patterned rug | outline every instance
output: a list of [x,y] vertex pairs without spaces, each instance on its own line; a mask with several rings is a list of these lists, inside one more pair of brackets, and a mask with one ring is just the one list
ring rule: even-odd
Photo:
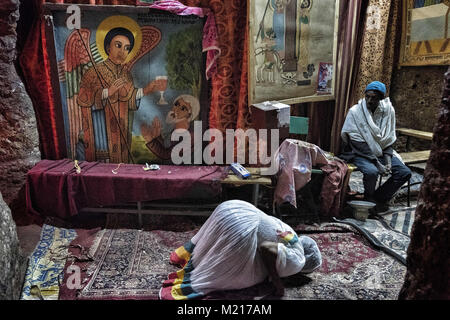
[[185,232],[178,232],[155,230],[149,232],[133,229],[114,229],[112,230],[103,230],[100,234],[100,240],[94,258],[94,262],[89,267],[87,273],[90,278],[86,285],[79,293],[78,299],[158,299],[158,293],[162,283],[170,272],[175,272],[177,268],[168,264],[168,258],[173,248],[181,245],[195,234],[195,231]]
[[392,228],[406,235],[410,236],[413,223],[415,219],[415,214],[416,206],[410,207],[401,208],[390,210],[384,213],[379,216]]
[[[335,223],[318,227],[309,227],[303,231],[317,241],[323,256],[323,264],[319,270],[306,276],[298,275],[283,279],[286,289],[283,299],[291,300],[346,299],[384,300],[395,299],[402,285],[406,268],[399,262],[380,251],[373,249],[367,240],[349,225]],[[78,291],[74,299],[158,299],[158,293],[162,283],[170,272],[178,271],[176,267],[169,264],[170,253],[188,240],[196,233],[197,229],[186,231],[170,231],[154,230],[148,231],[132,229],[106,229],[99,232],[91,249],[95,249],[94,263],[88,263],[86,277],[82,282],[84,287]],[[205,299],[237,300],[277,299],[271,295],[272,287],[266,282],[247,289],[219,292],[208,295]]]
[[169,256],[172,250],[191,238],[196,232],[200,224],[185,217],[163,216],[143,216],[144,230],[137,229],[138,221],[136,215],[116,214],[110,214],[107,219],[106,228],[94,234],[85,233],[76,239],[72,244],[87,249],[93,258],[93,262],[75,263],[81,269],[81,289],[69,289],[66,283],[70,275],[66,274],[61,288],[60,295],[61,300],[87,299],[98,300],[129,300],[158,299],[159,288],[169,273],[178,270],[173,266],[168,264]]
[[[316,241],[322,253],[323,263],[321,267],[313,273],[305,275],[298,274],[282,279],[285,286],[285,295],[280,299],[285,300],[395,300],[403,284],[406,268],[395,259],[371,247],[370,243],[351,226],[339,223],[324,223],[319,226],[309,226],[305,225],[297,226],[296,230],[298,234],[306,234]],[[272,300],[278,298],[271,295],[272,286],[266,282],[247,289],[215,293],[207,297],[211,299],[235,300],[244,299],[267,299]]]
[[60,228],[54,226],[43,224],[40,239],[35,249],[30,257],[25,277],[24,285],[22,291],[21,300],[58,300],[59,286],[62,280],[64,267],[67,258],[69,245],[75,238],[77,234],[75,230]]
[[367,219],[363,221],[351,218],[347,218],[342,220],[334,219],[337,221],[351,225],[361,233],[372,245],[397,259],[406,266],[406,261],[407,251],[410,241],[409,235],[392,228],[387,222],[382,219]]

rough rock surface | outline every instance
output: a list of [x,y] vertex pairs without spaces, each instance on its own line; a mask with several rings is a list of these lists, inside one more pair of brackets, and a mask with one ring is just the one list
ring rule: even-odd
[[19,0],[2,0],[0,4],[0,300],[11,299],[19,299],[23,283],[26,266],[26,260],[21,251],[18,240],[16,226],[11,213],[12,205],[18,208],[25,206],[23,191],[27,172],[40,158],[38,135],[33,107],[22,82],[17,74],[14,63],[16,59],[16,26],[19,15]]
[[14,211],[13,206],[17,206],[19,195],[19,190],[23,189],[27,172],[36,162],[40,160],[39,141],[35,116],[33,106],[23,84],[16,71],[14,63],[16,59],[16,26],[19,15],[19,0],[5,0],[0,2],[0,178],[0,191],[3,195],[5,201]]
[[11,212],[0,193],[0,300],[16,300],[20,298],[21,291],[27,266],[27,258],[22,253],[18,240],[16,226],[12,218]]
[[399,295],[399,299],[450,299],[450,177],[450,67],[445,75],[445,85],[438,117],[438,121],[434,128],[434,135],[431,150],[431,155],[425,170],[424,179],[419,196],[416,212],[416,218],[412,228],[411,239],[407,254],[407,272],[404,285]]
[[[396,111],[397,127],[403,127],[432,132],[438,116],[440,101],[442,94],[443,80],[446,70],[446,66],[428,66],[424,67],[403,67],[400,69],[394,70],[390,92],[390,97]],[[410,145],[410,151],[430,149],[431,142],[412,138]],[[400,136],[396,143],[395,149],[400,152],[404,152],[406,137]]]

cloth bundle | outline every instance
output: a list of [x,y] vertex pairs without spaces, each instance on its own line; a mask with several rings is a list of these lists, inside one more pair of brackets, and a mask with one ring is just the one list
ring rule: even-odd
[[278,251],[276,263],[277,272],[281,278],[300,272],[311,272],[321,265],[321,255],[316,243],[308,237],[304,236],[298,237],[291,227],[274,217],[267,215],[248,202],[237,200],[230,200],[219,205],[194,237],[188,243],[172,252],[170,259],[171,264],[179,265],[184,268],[169,275],[160,291],[160,299],[178,300],[200,298],[213,291],[239,289],[247,288],[262,282],[269,275],[258,250],[259,245],[264,241],[278,242]]

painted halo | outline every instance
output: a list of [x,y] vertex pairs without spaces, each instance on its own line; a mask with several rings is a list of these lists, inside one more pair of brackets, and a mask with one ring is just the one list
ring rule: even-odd
[[128,63],[138,53],[142,43],[142,33],[140,28],[136,21],[126,16],[117,15],[111,16],[103,20],[98,27],[96,31],[96,43],[99,53],[105,61],[109,57],[104,46],[104,40],[106,36],[109,31],[115,28],[120,27],[127,29],[133,34],[134,38],[134,45],[132,51],[128,55],[124,63]]

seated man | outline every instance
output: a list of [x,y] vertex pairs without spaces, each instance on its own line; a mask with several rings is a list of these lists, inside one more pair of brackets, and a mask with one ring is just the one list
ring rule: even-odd
[[[399,188],[411,177],[411,170],[403,164],[398,155],[393,149],[393,145],[396,140],[395,125],[395,111],[390,101],[389,97],[385,97],[386,87],[382,82],[374,81],[365,88],[365,97],[350,109],[347,115],[341,133],[341,137],[344,143],[344,151],[341,158],[356,165],[363,174],[364,194],[365,200],[377,203],[374,212],[383,212],[388,210],[388,202]],[[378,174],[385,176],[391,174],[390,178],[375,191]]]

